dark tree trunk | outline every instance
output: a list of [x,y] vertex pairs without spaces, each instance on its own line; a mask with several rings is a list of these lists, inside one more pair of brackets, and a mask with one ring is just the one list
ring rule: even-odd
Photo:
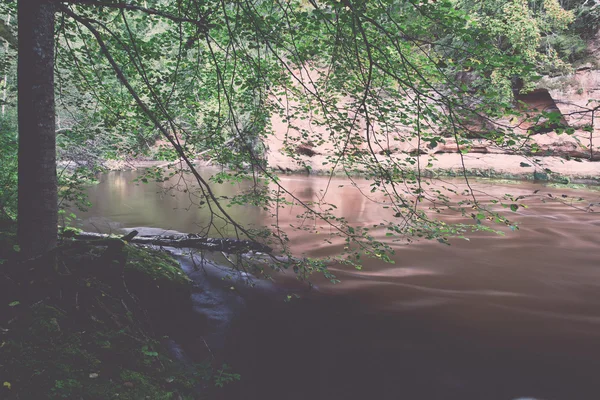
[[18,121],[19,125],[18,178],[18,240],[23,254],[27,256],[38,255],[56,246],[58,215],[55,139],[54,76],[54,6],[49,0],[18,0]]

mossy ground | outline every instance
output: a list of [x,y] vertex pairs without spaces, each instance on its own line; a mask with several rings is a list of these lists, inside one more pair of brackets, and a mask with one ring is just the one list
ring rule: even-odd
[[[160,327],[164,317],[191,311],[191,283],[179,266],[166,252],[123,245],[112,247],[76,244],[63,244],[52,256],[29,262],[5,261],[0,267],[0,398],[13,400],[22,399],[128,399],[132,400],[189,399],[203,398],[203,390],[212,376],[209,363],[203,369],[191,368],[173,360],[162,343],[164,331]],[[4,233],[1,247],[4,257],[12,247],[11,234]]]

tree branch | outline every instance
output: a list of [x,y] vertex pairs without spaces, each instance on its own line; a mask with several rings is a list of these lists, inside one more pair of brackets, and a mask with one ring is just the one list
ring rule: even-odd
[[85,6],[102,7],[133,11],[138,11],[150,15],[155,15],[180,23],[184,22],[192,24],[198,27],[202,33],[208,30],[207,16],[202,16],[198,18],[181,17],[158,9],[144,7],[132,4],[122,3],[114,3],[101,1],[87,0],[58,0],[64,4],[69,4]]
[[120,67],[110,53],[99,31],[92,25],[93,21],[78,15],[64,5],[59,5],[58,8],[63,12],[87,28],[96,39],[101,50],[117,76],[119,80],[126,88],[142,111],[162,134],[167,139],[190,170],[199,184],[205,194],[206,198],[211,200],[226,219],[229,222],[238,230],[251,239],[255,236],[234,220],[224,208],[210,188],[207,181],[200,175],[189,158],[186,154],[174,135],[170,134],[167,128],[161,122],[155,114],[141,98],[132,86]]

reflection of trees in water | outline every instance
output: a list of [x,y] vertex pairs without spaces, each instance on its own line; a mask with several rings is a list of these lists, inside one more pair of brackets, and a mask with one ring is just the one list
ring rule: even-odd
[[[348,180],[338,178],[330,180],[326,177],[307,176],[309,177],[300,177],[282,178],[286,187],[293,194],[303,201],[310,201],[319,202],[321,206],[315,209],[328,209],[330,203],[337,207],[331,212],[338,217],[344,217],[351,222],[360,222],[368,218],[367,207],[368,200],[360,192],[353,188]],[[290,207],[289,212],[280,212],[280,223],[287,225],[297,223],[296,216],[300,213],[304,211],[299,207]],[[380,215],[380,210],[370,209],[368,212],[375,216]]]
[[337,197],[341,200],[340,205],[342,215],[350,216],[351,220],[358,222],[363,221],[367,217],[366,212],[366,207],[367,201],[366,197],[361,194],[356,190],[352,190],[351,192]]
[[[149,226],[191,233],[200,232],[207,224],[210,218],[210,211],[205,205],[201,204],[195,195],[196,187],[190,183],[189,178],[184,181],[178,176],[173,177],[169,180],[160,184],[150,181],[145,184],[140,182],[136,184],[132,181],[142,173],[134,171],[123,171],[106,174],[99,184],[92,186],[88,189],[88,196],[92,206],[88,212],[75,212],[84,220],[84,227],[90,227],[95,231],[109,232],[115,230],[115,225],[125,227]],[[257,224],[259,217],[258,210],[250,206],[233,206],[227,211],[244,224]],[[214,185],[214,191],[217,196],[225,196],[230,198],[242,190],[246,190],[250,187],[246,183],[242,185]],[[231,234],[230,227],[223,224],[220,228],[223,233]]]
[[312,184],[312,180],[308,179],[306,183],[308,186],[302,189],[297,192],[297,196],[302,199],[309,201],[313,201],[316,200],[315,196],[315,192],[313,187]]
[[[173,181],[158,185],[154,182],[133,184],[132,180],[141,173],[135,172],[113,172],[102,177],[100,184],[89,187],[88,196],[93,205],[87,213],[75,211],[84,221],[83,228],[90,231],[119,232],[121,228],[146,227],[184,232],[201,232],[211,215],[207,207],[194,205],[190,199],[190,194],[179,190],[165,191]],[[380,194],[369,194],[370,198],[365,198],[348,179],[310,176],[282,176],[282,182],[295,195],[303,200],[319,201],[324,194],[320,210],[328,209],[327,203],[332,203],[337,207],[331,211],[336,217],[345,217],[352,226],[371,227],[393,219],[392,209],[383,209],[380,204],[386,199]],[[319,236],[302,230],[295,231],[289,230],[288,235],[294,249],[310,252],[320,248],[327,248],[327,255],[340,251],[341,247],[322,242],[329,237],[330,228],[312,215],[304,219],[304,226],[320,231]],[[247,227],[258,228],[276,223],[270,212],[251,206],[233,206],[227,211]],[[537,190],[550,190],[539,185],[522,183],[517,186],[511,186],[477,182],[475,186],[482,200],[484,191],[488,196],[502,196],[506,191],[518,195],[529,195]],[[541,194],[542,199],[531,199],[526,203],[533,207],[523,212],[530,216],[547,213],[556,218],[564,214],[557,214],[556,203],[545,203],[549,197]],[[281,227],[297,226],[302,223],[295,217],[305,211],[299,206],[286,205],[279,210],[279,223]],[[239,184],[213,185],[216,195],[230,197],[253,188],[250,182]],[[572,248],[584,242],[583,235],[572,228],[575,224],[561,225],[560,232],[569,232],[578,242],[568,242]],[[598,196],[565,189],[555,189],[553,198],[561,198],[562,193],[571,197],[581,195],[596,202]],[[437,216],[448,222],[470,222],[470,218],[444,213]],[[228,235],[233,235],[233,228],[217,220],[219,230]],[[359,179],[353,179],[365,194],[369,191],[369,182]],[[577,224],[590,222],[591,213],[581,213],[581,217],[577,214]],[[528,228],[524,226],[516,233],[510,231],[510,235],[523,235]],[[536,218],[537,227],[543,231],[547,228]],[[385,240],[383,227],[375,234]],[[456,184],[455,189],[459,194],[464,187]],[[593,226],[587,226],[587,232],[595,232]],[[211,236],[218,236],[214,229],[207,234]],[[461,198],[458,194],[450,200],[454,201]],[[550,238],[544,237],[544,243],[550,243]],[[568,214],[561,204],[562,213]],[[216,170],[204,171],[208,174]],[[552,220],[555,225],[559,222]]]

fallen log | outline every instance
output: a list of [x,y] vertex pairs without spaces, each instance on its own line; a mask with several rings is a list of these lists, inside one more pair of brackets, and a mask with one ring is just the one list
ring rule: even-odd
[[151,245],[167,247],[186,248],[214,251],[220,251],[228,253],[246,253],[252,251],[264,253],[270,253],[274,250],[266,245],[249,240],[240,240],[229,238],[208,238],[195,234],[163,235],[143,235],[137,236],[138,231],[133,231],[120,238],[112,237],[110,235],[88,232],[83,232],[72,235],[71,238],[80,241],[85,241],[95,244],[108,244],[117,240],[121,240],[137,244]]

